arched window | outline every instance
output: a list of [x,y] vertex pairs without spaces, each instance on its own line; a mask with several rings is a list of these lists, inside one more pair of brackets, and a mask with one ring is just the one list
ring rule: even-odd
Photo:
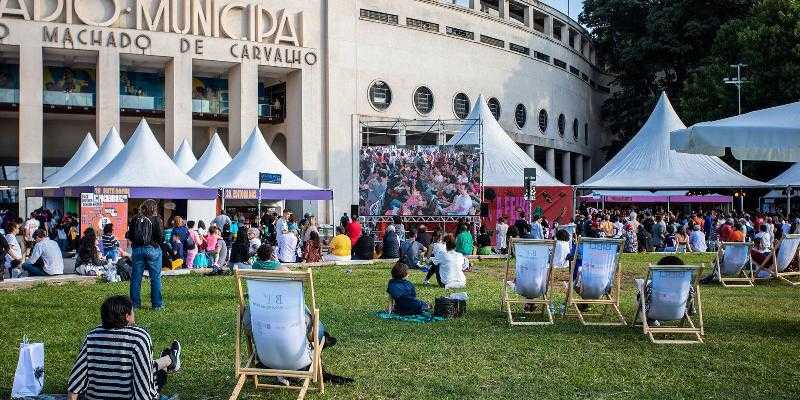
[[381,80],[376,80],[370,85],[368,93],[370,103],[377,111],[384,111],[391,105],[392,97],[392,93],[388,84]]
[[501,108],[500,103],[498,99],[493,97],[489,99],[487,103],[492,114],[495,118],[495,119],[499,121],[501,113]]
[[559,136],[564,137],[565,133],[565,123],[566,123],[564,114],[560,114],[558,118],[557,125],[558,123],[558,130]]
[[538,119],[539,127],[540,132],[544,134],[547,132],[548,124],[548,114],[546,110],[542,109],[539,113]]
[[527,112],[526,108],[523,104],[519,104],[516,106],[515,113],[515,119],[517,126],[521,129],[525,127],[527,120]]
[[471,105],[469,97],[463,93],[459,93],[454,96],[453,102],[453,110],[456,117],[460,119],[465,119],[469,114]]
[[577,118],[575,118],[573,122],[573,128],[572,126],[573,134],[573,139],[577,142],[579,139],[579,123]]
[[425,115],[430,113],[433,109],[434,104],[434,100],[432,92],[428,87],[424,86],[420,86],[415,90],[413,100],[414,106],[418,113]]

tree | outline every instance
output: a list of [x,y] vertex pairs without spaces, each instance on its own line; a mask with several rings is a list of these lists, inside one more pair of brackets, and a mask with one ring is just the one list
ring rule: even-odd
[[647,118],[662,91],[666,91],[673,100],[679,99],[691,73],[701,67],[710,52],[720,26],[747,12],[751,7],[753,0],[586,0],[579,21],[589,28],[608,73],[613,76],[612,86],[616,91],[603,103],[602,116],[607,129],[612,136],[612,144],[605,149],[610,159],[638,130]]

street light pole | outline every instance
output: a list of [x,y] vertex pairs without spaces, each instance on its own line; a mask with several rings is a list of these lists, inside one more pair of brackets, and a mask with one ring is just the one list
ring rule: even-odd
[[[737,92],[738,113],[740,116],[742,112],[741,101],[741,89],[743,84],[747,82],[747,80],[742,79],[741,72],[743,67],[747,67],[746,64],[739,63],[734,65],[730,65],[731,68],[736,68],[736,78],[724,78],[722,83],[728,84],[732,84],[736,86]],[[744,196],[740,196],[740,207],[742,212],[744,212]],[[743,162],[740,158],[739,163],[739,171],[741,175],[743,172]]]

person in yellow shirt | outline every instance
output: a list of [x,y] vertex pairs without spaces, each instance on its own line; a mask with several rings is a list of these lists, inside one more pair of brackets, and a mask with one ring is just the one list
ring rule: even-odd
[[351,260],[351,240],[345,233],[343,226],[338,226],[336,230],[336,236],[330,241],[330,254],[325,257],[325,261],[347,261]]

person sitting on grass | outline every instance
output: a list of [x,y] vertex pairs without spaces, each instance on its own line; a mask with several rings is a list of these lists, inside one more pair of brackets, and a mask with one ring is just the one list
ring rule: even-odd
[[92,267],[104,265],[105,263],[100,254],[97,247],[97,238],[94,228],[88,226],[84,231],[80,241],[80,245],[77,254],[75,263],[76,273],[83,275],[92,274],[92,273],[88,271],[93,271],[96,275],[96,269]]
[[330,254],[324,257],[325,261],[351,261],[352,245],[350,239],[345,233],[345,229],[341,226],[337,226],[336,230],[336,234],[330,243]]
[[466,287],[466,278],[464,273],[465,257],[460,252],[456,251],[456,240],[452,235],[448,234],[444,239],[446,251],[435,256],[434,264],[438,266],[437,276],[440,286],[447,288],[462,288]]
[[415,287],[406,279],[409,273],[409,267],[401,262],[396,262],[391,271],[392,279],[388,282],[387,291],[394,304],[392,312],[399,315],[418,315],[431,308],[428,304],[417,299]]
[[424,253],[426,249],[417,239],[417,234],[415,230],[411,230],[408,234],[408,238],[400,244],[399,260],[411,268],[419,268],[420,255]]
[[493,249],[491,245],[491,238],[487,231],[485,224],[480,226],[479,234],[476,239],[477,241],[478,248],[477,255],[490,255],[494,254]]
[[[60,248],[57,243],[48,237],[46,230],[39,229],[34,232],[33,236],[35,244],[31,253],[27,261],[22,266],[22,270],[27,271],[30,276],[46,276],[59,275],[63,274],[64,268],[64,264],[62,254]],[[14,277],[18,277],[21,273],[19,270]]]
[[281,267],[281,263],[274,258],[274,252],[273,247],[266,243],[264,243],[258,248],[257,253],[257,260],[252,264],[252,269],[257,270],[279,270]]
[[101,237],[102,252],[103,257],[110,261],[116,262],[120,255],[120,242],[115,237],[113,233],[113,228],[114,228],[112,223],[107,223],[103,228],[103,233]]
[[132,301],[128,296],[113,296],[106,299],[101,306],[100,311],[102,324],[87,334],[70,375],[68,383],[68,400],[121,398],[141,400],[154,400],[160,397],[159,393],[166,383],[166,372],[179,372],[181,365],[181,344],[177,341],[173,341],[170,347],[161,351],[161,358],[152,360],[152,340],[149,334],[142,328],[135,326],[135,318]]
[[304,259],[302,260],[306,263],[317,263],[322,261],[321,239],[317,230],[313,230],[308,233],[308,238],[303,245],[303,253]]

